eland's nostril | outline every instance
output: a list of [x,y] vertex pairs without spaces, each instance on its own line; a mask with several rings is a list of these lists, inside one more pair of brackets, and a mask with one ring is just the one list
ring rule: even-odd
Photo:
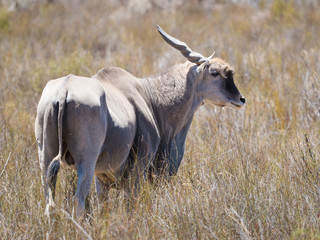
[[244,103],[246,102],[246,99],[242,96],[241,95],[240,100],[243,104]]

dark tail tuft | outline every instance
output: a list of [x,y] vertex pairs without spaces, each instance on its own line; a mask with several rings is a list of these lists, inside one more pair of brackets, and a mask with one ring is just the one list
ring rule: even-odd
[[[59,171],[60,167],[60,160],[59,158],[55,158],[50,164],[47,171],[46,179],[48,184],[51,185],[56,183],[57,175]],[[54,185],[53,187],[55,187]]]

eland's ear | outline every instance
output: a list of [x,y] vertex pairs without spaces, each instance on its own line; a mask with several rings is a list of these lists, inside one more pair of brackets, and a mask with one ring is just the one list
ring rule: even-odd
[[214,53],[208,58],[204,57],[202,54],[192,51],[187,45],[187,44],[173,37],[168,34],[158,25],[157,24],[158,31],[163,38],[167,43],[181,52],[183,56],[187,58],[190,62],[197,63],[195,64],[200,65],[213,57]]
[[204,74],[204,73],[206,69],[209,64],[209,61],[206,61],[202,63],[203,64],[198,65],[196,69],[196,73],[198,80],[203,78]]

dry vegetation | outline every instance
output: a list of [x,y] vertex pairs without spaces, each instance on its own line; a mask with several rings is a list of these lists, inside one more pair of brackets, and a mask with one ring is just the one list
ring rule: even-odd
[[[320,18],[319,1],[246,1],[242,4],[225,4],[221,1],[192,1],[164,7],[151,1],[143,1],[145,5],[138,6],[132,3],[139,1],[80,1],[59,1],[48,3],[33,0],[31,6],[9,11],[3,6],[0,10],[0,225],[0,239],[73,239],[82,233],[66,213],[58,210],[50,224],[44,215],[45,202],[41,185],[33,127],[36,106],[46,81],[71,73],[90,77],[103,66],[118,65],[138,76],[146,76],[158,73],[177,63],[185,61],[178,52],[170,48],[156,32],[157,22],[171,34],[185,41],[195,50],[209,56],[212,51],[236,67],[236,83],[248,101],[246,107],[238,112],[213,106],[208,103],[197,112],[188,137],[185,158],[177,176],[170,182],[155,186],[145,183],[138,198],[130,204],[129,211],[121,192],[111,191],[110,199],[103,209],[98,210],[96,197],[93,187],[88,201],[90,217],[82,225],[92,239],[320,239]],[[72,170],[63,168],[58,177],[57,196],[57,206],[71,213],[74,175]]]

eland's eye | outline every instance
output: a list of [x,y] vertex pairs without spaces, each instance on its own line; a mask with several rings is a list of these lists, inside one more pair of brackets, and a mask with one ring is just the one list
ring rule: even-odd
[[218,75],[221,74],[217,71],[213,71],[212,73],[211,71],[211,75],[214,77],[220,76]]

